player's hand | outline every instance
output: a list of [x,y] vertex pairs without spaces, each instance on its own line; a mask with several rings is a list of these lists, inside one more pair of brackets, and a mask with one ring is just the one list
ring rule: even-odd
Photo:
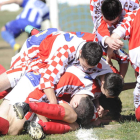
[[107,44],[111,49],[116,50],[117,50],[123,47],[124,45],[124,44],[120,39],[110,38],[112,37],[107,37],[105,40],[105,44]]
[[95,127],[102,125],[101,124],[101,123],[100,119],[98,119],[94,121],[93,120],[92,125]]
[[97,107],[98,116],[101,118],[102,117],[104,112],[104,108],[103,107],[99,105],[98,109]]
[[135,71],[135,77],[137,78],[139,74],[139,73]]

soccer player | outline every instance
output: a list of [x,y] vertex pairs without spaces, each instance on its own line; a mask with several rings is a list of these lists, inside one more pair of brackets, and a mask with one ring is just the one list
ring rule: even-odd
[[109,47],[115,50],[117,50],[119,46],[120,47],[119,43],[122,43],[118,40],[115,40],[118,42],[114,42],[114,40],[109,38],[111,33],[122,20],[123,19],[125,14],[132,11],[137,9],[138,7],[139,9],[139,2],[136,0],[90,0],[90,9],[91,15],[93,20],[94,28],[93,32],[96,32],[99,42],[101,42],[101,43],[103,47],[108,47],[105,45],[109,45]]
[[[139,31],[140,31],[139,27],[139,23],[140,9],[138,9],[132,12],[128,13],[127,13],[124,19],[120,25],[114,30],[112,35],[111,36],[112,38],[116,38],[119,39],[124,38],[129,40],[129,52],[130,60],[131,64],[134,69],[136,73],[137,79],[137,83],[133,93],[134,95],[134,103],[136,110],[136,117],[139,122],[140,120],[140,103],[139,96],[140,92],[139,88],[140,84],[139,68],[140,68],[139,62],[140,58],[139,59],[140,55],[139,51],[140,47],[139,35],[140,37]],[[111,54],[113,50],[109,53]]]
[[41,28],[41,22],[45,20],[45,19],[49,19],[49,9],[47,5],[45,0],[7,0],[9,1],[4,1],[0,3],[0,9],[2,5],[14,3],[18,4],[19,6],[23,8],[22,12],[18,15],[16,19],[9,22],[4,26],[2,27],[1,32],[1,37],[13,48],[15,52],[17,52],[19,51],[21,47],[20,45],[16,43],[15,38],[17,38],[23,31],[24,33],[24,29],[27,25],[31,25],[37,28]]
[[[104,54],[107,55],[107,60],[112,66],[112,64],[111,60],[108,60],[108,53],[107,51],[111,48],[116,51],[113,53],[120,54],[122,59],[123,59],[121,63],[119,63],[120,71],[121,76],[124,78],[127,71],[128,65],[129,64],[125,62],[130,60],[129,59],[129,58],[125,56],[126,54],[123,50],[119,49],[118,51],[118,48],[122,48],[123,44],[123,42],[116,39],[112,39],[110,38],[110,34],[112,34],[112,32],[118,25],[122,20],[127,12],[130,12],[138,8],[139,8],[139,4],[137,0],[90,0],[90,7],[91,15],[93,20],[94,28],[93,33],[96,33],[99,41],[102,45]],[[111,57],[114,59],[114,56]],[[123,58],[124,56],[124,60]]]
[[[70,131],[75,130],[79,128],[79,125],[76,123],[75,122],[77,119],[78,118],[85,122],[91,119],[94,113],[94,108],[93,103],[89,97],[87,96],[89,95],[79,95],[79,94],[73,96],[73,101],[71,101],[70,105],[66,102],[62,100],[59,100],[58,103],[57,108],[61,110],[57,111],[55,105],[55,112],[52,112],[52,111],[48,109],[47,116],[47,118],[52,119],[56,118],[55,119],[56,121],[52,120],[51,122],[47,122],[39,121],[39,117],[38,119],[37,116],[34,116],[35,114],[28,115],[28,119],[32,122],[35,118],[36,119],[43,125],[43,123],[48,125],[45,127],[44,128],[48,134],[56,134],[61,133],[59,134],[65,133]],[[6,134],[13,135],[17,135],[21,133],[23,129],[24,124],[26,120],[26,118],[25,118],[21,120],[17,119],[13,106],[9,103],[11,102],[5,99],[2,103],[0,107],[0,134],[4,135]],[[47,104],[43,107],[46,107],[52,109],[52,106],[54,109],[54,105],[45,103]],[[31,122],[30,127],[33,127],[33,123],[32,124]],[[79,100],[77,102],[77,95]],[[59,118],[57,114],[57,112],[59,114]],[[57,118],[54,117],[57,115]],[[58,120],[63,120],[61,121],[57,121]],[[32,129],[31,133],[33,131]]]
[[[74,66],[73,67],[66,72],[64,73],[67,75],[61,78],[60,77],[60,81],[55,90],[57,94],[57,96],[62,96],[66,91],[66,94],[72,94],[70,93],[77,94],[78,98],[80,99],[80,94],[85,94],[84,93],[91,95],[90,96],[94,97],[94,93],[89,92],[94,90],[94,88],[92,85],[93,81],[85,78],[80,79],[80,74],[77,75],[77,78],[75,74],[72,74],[71,71],[72,69],[75,73],[74,67],[79,71],[76,71],[76,74],[81,70]],[[36,73],[27,73],[26,75],[21,78],[17,85],[5,98],[5,100],[9,100],[11,102],[8,104],[13,104],[17,102],[23,102],[31,91],[33,91],[36,86],[39,82],[40,76]],[[67,116],[69,117],[64,117],[64,115],[66,115],[63,107],[59,107],[57,103],[57,105],[53,104],[50,104],[49,106],[55,108],[54,114],[53,115],[53,119],[56,118],[56,120],[60,118],[67,122],[71,123],[75,121],[75,116],[77,119],[77,115],[73,113],[69,115]],[[92,113],[91,119],[95,111],[91,110],[89,111]],[[45,99],[44,97],[40,96],[41,98],[39,99],[45,101]],[[84,108],[83,105],[87,106],[86,103],[82,103],[82,108]],[[4,105],[6,109],[7,106],[9,109],[9,106]],[[26,116],[26,119],[28,119],[28,113]],[[93,106],[91,104],[91,102],[89,106]],[[86,82],[84,84],[83,80]],[[77,106],[77,103],[74,105]],[[77,100],[78,102],[79,104],[79,100]],[[71,84],[72,82],[73,84],[73,85]],[[88,110],[87,107],[86,110]],[[66,79],[68,80],[63,80]],[[84,115],[86,114],[85,112]],[[16,130],[15,133],[17,132]],[[20,91],[20,95],[19,93]],[[89,100],[88,98],[87,100]],[[2,113],[3,111],[0,113]],[[81,95],[82,96],[84,95]],[[52,115],[52,112],[51,113]],[[58,130],[57,131],[58,133]]]
[[44,91],[48,98],[51,104],[52,103],[57,103],[56,98],[54,92],[54,85],[57,84],[61,76],[65,71],[66,67],[70,64],[74,64],[85,72],[90,74],[91,78],[95,80],[95,76],[94,73],[97,73],[97,75],[101,75],[107,73],[112,72],[110,66],[106,63],[104,59],[101,59],[102,53],[102,48],[98,44],[97,42],[93,42],[95,38],[92,34],[88,33],[76,32],[70,33],[59,31],[58,30],[54,28],[50,28],[50,29],[45,30],[34,36],[32,36],[25,41],[23,48],[25,45],[27,49],[22,53],[21,52],[19,57],[13,62],[10,70],[6,70],[8,71],[0,76],[0,91],[2,91],[11,87],[14,87],[25,72],[37,72],[41,74],[41,78],[39,86],[39,89]]

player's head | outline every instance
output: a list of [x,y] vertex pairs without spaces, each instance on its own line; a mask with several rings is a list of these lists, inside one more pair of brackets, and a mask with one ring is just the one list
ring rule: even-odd
[[106,95],[107,98],[113,98],[119,96],[119,95],[121,92],[123,88],[124,83],[123,79],[119,74],[115,73],[107,73],[109,74],[105,74],[103,80],[101,82],[101,90],[104,95]]
[[117,24],[120,19],[120,17],[122,10],[122,6],[120,1],[118,0],[104,0],[101,7],[102,14],[105,21],[106,22],[111,26],[111,25],[116,24]]
[[92,118],[94,114],[94,106],[92,101],[88,95],[84,94],[75,94],[71,100],[70,103],[74,110],[77,114],[77,122],[83,126],[89,123]]
[[104,108],[104,112],[101,118],[101,119],[106,120],[119,120],[119,119],[121,115],[122,107],[122,103],[119,97],[111,98],[106,98],[105,94],[104,96],[103,94],[99,99],[99,104]]
[[102,50],[101,46],[96,42],[86,42],[83,46],[79,53],[79,57],[80,65],[84,68],[82,69],[86,70],[90,68],[94,68],[93,67],[98,64],[101,58],[103,53]]

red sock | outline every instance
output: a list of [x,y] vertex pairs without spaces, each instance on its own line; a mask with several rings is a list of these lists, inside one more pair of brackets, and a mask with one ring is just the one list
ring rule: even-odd
[[0,99],[2,99],[10,92],[12,88],[10,88],[4,91],[0,92]]
[[140,120],[140,106],[136,109],[135,114],[136,118],[139,122]]
[[65,114],[65,110],[63,106],[56,104],[50,104],[42,102],[30,102],[29,104],[30,108],[32,111],[33,112],[40,115],[44,116],[50,119],[58,120],[62,120],[64,118]]
[[9,126],[9,122],[5,119],[1,117],[0,118],[0,134],[5,135],[8,133]]
[[38,123],[41,125],[45,134],[62,134],[70,131],[70,127],[68,123],[59,121],[53,121],[55,120],[48,122],[43,122],[41,119]]

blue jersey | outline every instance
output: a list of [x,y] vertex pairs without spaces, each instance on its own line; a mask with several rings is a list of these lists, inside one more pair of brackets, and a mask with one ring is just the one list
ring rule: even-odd
[[54,33],[58,31],[58,29],[56,28],[49,28],[43,31],[39,32],[39,36],[38,34],[36,35],[34,35],[28,38],[26,42],[27,48],[29,48],[33,46],[34,45],[40,45],[40,44],[46,37],[54,32]]
[[41,22],[45,19],[49,19],[49,9],[45,3],[39,0],[23,0],[23,3],[19,6],[23,7],[23,11],[17,16],[17,19],[26,19],[28,21],[37,25],[41,25]]

